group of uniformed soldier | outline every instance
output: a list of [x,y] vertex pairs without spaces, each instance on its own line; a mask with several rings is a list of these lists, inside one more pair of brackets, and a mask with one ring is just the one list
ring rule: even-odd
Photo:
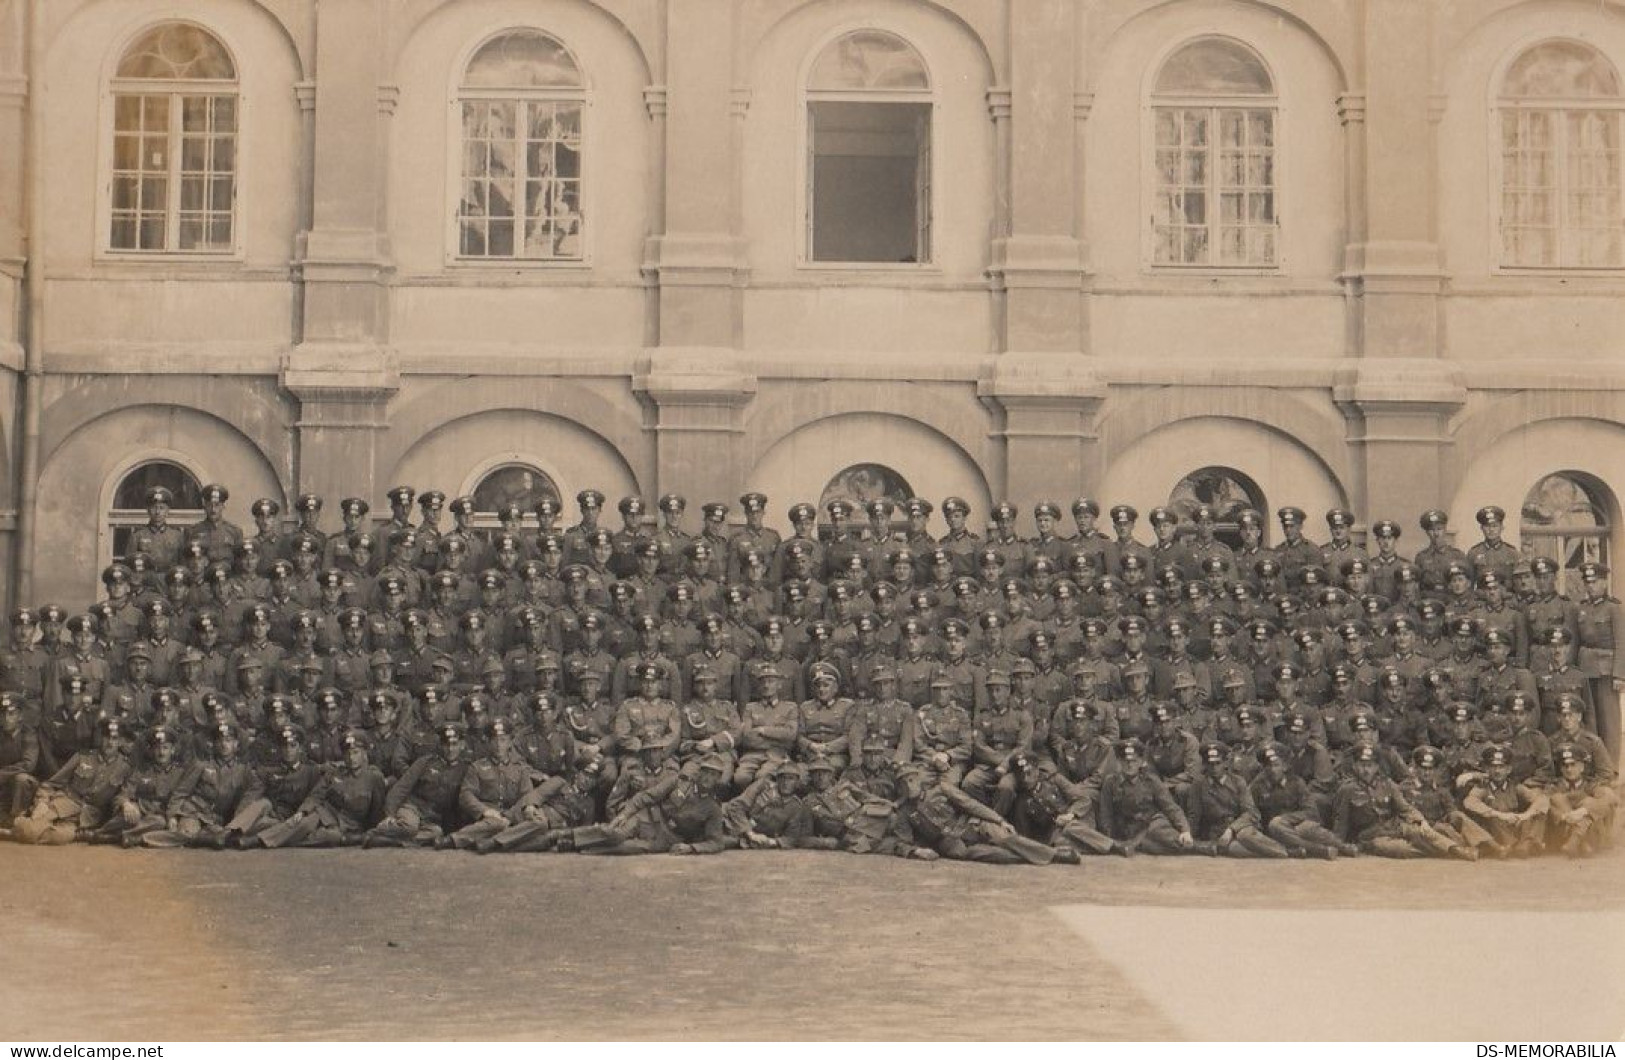
[[568,529],[556,500],[501,508],[496,529],[476,528],[473,499],[395,487],[388,521],[372,522],[366,500],[342,500],[342,531],[321,530],[322,498],[298,497],[291,527],[273,500],[254,501],[252,535],[223,518],[226,488],[204,487],[201,522],[170,524],[171,493],[155,487],[125,556],[102,572],[106,598],[79,615],[50,604],[15,609],[0,662],[0,824],[14,841],[159,847],[436,846],[489,852],[684,853],[775,847],[1045,864],[1096,854],[1198,854],[1256,858],[1586,855],[1611,845],[1615,813],[1625,619],[1600,564],[1582,564],[1578,599],[1557,592],[1557,564],[1524,556],[1500,538],[1504,511],[1478,511],[1484,539],[1465,553],[1451,546],[1444,512],[1420,516],[1429,543],[1408,560],[1396,550],[1403,528],[1385,519],[1369,526],[1370,551],[1354,541],[1351,512],[1328,511],[1326,545],[1307,540],[1301,509],[1280,509],[1281,544],[1264,547],[1265,516],[1241,511],[1235,549],[1219,540],[1213,508],[1150,511],[1155,544],[1136,541],[1137,511],[1117,504],[1103,533],[1095,501],[1036,505],[1033,537],[1019,536],[1015,506],[996,505],[986,535],[971,531],[966,501],[944,500],[945,536],[929,534],[930,501],[848,503],[793,504],[788,538],[765,526],[767,496],[741,496],[742,526],[724,503],[705,503],[699,533],[688,531],[684,497],[620,500],[618,528],[602,523],[607,498],[585,489]]

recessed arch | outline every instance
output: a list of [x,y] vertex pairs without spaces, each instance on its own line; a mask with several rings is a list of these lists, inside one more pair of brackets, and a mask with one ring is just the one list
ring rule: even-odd
[[858,411],[811,418],[759,450],[760,456],[747,475],[745,488],[763,492],[769,496],[767,524],[787,529],[787,511],[794,502],[819,502],[832,484],[857,467],[873,467],[878,459],[897,481],[937,505],[947,496],[958,495],[970,502],[973,520],[986,520],[992,496],[983,470],[955,440],[932,425],[906,414]]
[[279,398],[271,387],[231,380],[161,376],[107,376],[89,380],[58,398],[42,413],[41,450],[47,460],[74,434],[104,416],[141,407],[168,408],[207,417],[252,445],[274,474],[283,498],[292,492],[292,464],[289,428],[294,418],[284,399]]
[[[614,444],[572,418],[507,403],[452,416],[428,432],[410,436],[411,444],[378,465],[388,469],[378,485],[380,490],[390,484],[407,483],[420,490],[436,488],[449,492],[470,493],[488,474],[501,467],[531,466],[551,480],[555,492],[567,497],[579,489],[596,488],[611,496],[642,493],[634,470]],[[548,453],[546,460],[530,454]]]
[[[420,35],[436,32],[436,22],[465,17],[472,11],[484,10],[478,17],[487,26],[458,55],[453,67],[455,77],[460,77],[469,58],[480,45],[506,28],[515,28],[507,5],[465,0],[459,4],[427,3],[419,5],[415,13],[402,18],[398,25],[397,44],[389,61],[395,82],[411,75],[398,65]],[[650,56],[660,51],[654,40],[646,48],[643,34],[616,13],[599,4],[573,0],[556,0],[550,3],[537,3],[527,7],[526,18],[529,25],[555,36],[549,25],[551,11],[567,10],[575,14],[584,14],[612,28],[616,36],[624,41],[635,57],[641,76],[641,85],[648,85],[656,80]]]
[[1315,456],[1335,483],[1343,500],[1349,495],[1346,483],[1352,481],[1344,426],[1340,417],[1333,419],[1275,390],[1261,394],[1248,388],[1214,387],[1184,387],[1176,389],[1148,390],[1119,401],[1108,402],[1100,425],[1103,457],[1108,467],[1131,445],[1158,428],[1192,418],[1213,417],[1245,421],[1266,427],[1286,436]]
[[[426,387],[422,393],[400,403],[391,412],[391,427],[379,450],[378,467],[392,468],[400,464],[406,453],[428,435],[458,420],[486,412],[505,411],[541,414],[574,424],[593,435],[616,452],[635,483],[647,482],[652,475],[642,420],[629,409],[629,402],[616,402],[580,382],[565,379],[478,377],[460,379]],[[482,452],[505,451],[513,446],[499,443],[482,448]],[[467,474],[459,472],[459,482]]]
[[967,458],[979,467],[990,467],[990,456],[987,413],[968,396],[960,400],[921,384],[907,383],[879,387],[857,380],[824,382],[814,386],[795,386],[770,399],[759,398],[748,408],[744,423],[744,452],[762,453],[788,435],[819,420],[854,413],[886,414],[917,420],[954,443]]

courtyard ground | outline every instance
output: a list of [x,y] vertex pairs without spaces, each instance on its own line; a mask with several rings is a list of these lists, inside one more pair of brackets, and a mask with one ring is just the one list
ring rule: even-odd
[[491,856],[425,851],[146,852],[98,848],[33,849],[6,844],[0,850],[7,989],[0,991],[0,1038],[43,1041],[240,1039],[645,1038],[1235,1038],[1618,1039],[1625,1031],[1625,849],[1591,861],[1254,863],[1204,859],[1091,859],[1080,867],[1001,867],[803,852],[736,852],[713,857],[591,858],[571,855]]

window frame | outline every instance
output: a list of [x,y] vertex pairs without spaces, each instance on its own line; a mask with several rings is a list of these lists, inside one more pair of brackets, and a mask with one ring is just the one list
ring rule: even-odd
[[[521,466],[539,472],[551,481],[559,496],[561,507],[570,504],[574,494],[553,464],[531,453],[508,451],[491,456],[477,465],[465,476],[459,494],[473,498],[486,478],[508,467]],[[500,529],[500,521],[494,512],[476,510],[471,521],[473,527],[484,530]],[[532,529],[539,525],[534,512],[527,509],[522,516],[522,527]]]
[[1611,593],[1614,584],[1611,566],[1616,526],[1612,520],[1610,503],[1612,499],[1606,483],[1587,474],[1570,469],[1551,471],[1535,480],[1526,493],[1523,507],[1527,507],[1528,499],[1541,484],[1552,478],[1564,478],[1584,497],[1599,520],[1599,525],[1593,528],[1530,525],[1520,512],[1519,529],[1520,551],[1530,557],[1547,554],[1534,548],[1535,542],[1555,542],[1555,561],[1557,565],[1557,592],[1577,601],[1584,595],[1576,570],[1567,563],[1569,550],[1575,542],[1598,540],[1597,559],[1610,567],[1610,573],[1604,576],[1604,583]]
[[[935,77],[925,53],[910,35],[894,28],[869,22],[845,25],[820,37],[804,57],[797,81],[797,142],[798,151],[794,245],[797,269],[824,272],[884,272],[910,274],[941,273],[941,243],[937,220],[941,217],[941,102]],[[926,208],[928,219],[926,246],[930,257],[914,262],[822,261],[813,258],[813,153],[811,107],[814,102],[857,103],[905,103],[928,106],[930,140],[925,149],[928,165]],[[812,71],[826,50],[844,38],[863,31],[884,34],[903,42],[918,58],[927,78],[927,89],[821,90],[808,87]],[[919,226],[916,221],[916,254],[920,248]],[[916,200],[916,216],[921,204]]]
[[[594,257],[594,189],[596,181],[589,144],[593,143],[593,90],[588,71],[577,53],[560,35],[535,25],[506,25],[481,35],[453,66],[453,76],[448,95],[446,151],[446,188],[444,262],[448,267],[458,269],[573,271],[591,269]],[[580,184],[579,207],[582,219],[581,256],[574,258],[550,258],[470,256],[461,253],[460,209],[463,197],[463,158],[465,149],[462,113],[464,101],[575,102],[580,108],[579,176]],[[579,88],[470,88],[465,85],[468,68],[479,52],[498,38],[513,33],[532,33],[551,39],[571,59],[580,77]],[[515,215],[516,225],[522,222],[522,212]]]
[[[247,131],[251,112],[239,50],[220,29],[187,17],[145,20],[122,37],[107,57],[98,92],[97,196],[95,214],[94,260],[99,262],[200,263],[240,262],[245,258],[244,219],[252,214],[243,176],[252,171]],[[113,245],[112,232],[118,97],[124,95],[163,95],[169,100],[171,166],[165,177],[171,186],[165,196],[166,237],[178,233],[181,165],[179,106],[185,96],[229,96],[235,100],[236,118],[230,248],[221,250],[120,248]],[[171,24],[190,26],[212,37],[227,54],[236,76],[230,81],[210,79],[147,79],[119,77],[116,71],[131,47],[149,31]]]
[[[1572,246],[1576,234],[1563,224],[1568,215],[1568,115],[1580,111],[1613,112],[1619,156],[1616,167],[1622,219],[1625,219],[1625,77],[1621,77],[1619,64],[1601,47],[1579,37],[1545,35],[1521,41],[1507,53],[1490,83],[1486,137],[1492,183],[1486,198],[1490,217],[1489,247],[1493,256],[1492,269],[1496,274],[1518,276],[1578,276],[1617,277],[1625,275],[1625,229],[1620,234],[1621,250],[1616,265],[1564,264],[1565,251]],[[1505,241],[1506,149],[1503,128],[1506,113],[1544,112],[1557,116],[1553,149],[1555,177],[1552,187],[1559,217],[1554,229],[1557,244],[1554,264],[1510,263]],[[1506,90],[1506,81],[1517,62],[1530,51],[1551,43],[1576,45],[1593,51],[1612,68],[1622,93],[1613,97],[1511,96]]]
[[[1203,33],[1180,39],[1159,53],[1149,65],[1141,98],[1141,123],[1142,169],[1139,183],[1142,200],[1141,264],[1146,273],[1167,275],[1188,274],[1219,276],[1280,276],[1289,262],[1285,238],[1288,104],[1282,81],[1262,50],[1249,41],[1225,33]],[[1156,201],[1158,195],[1156,125],[1158,111],[1165,109],[1204,109],[1209,111],[1211,129],[1208,193],[1211,197],[1208,223],[1210,255],[1216,245],[1219,231],[1217,114],[1223,109],[1269,110],[1272,123],[1272,191],[1274,211],[1275,257],[1269,264],[1249,263],[1227,264],[1210,261],[1199,263],[1159,262],[1156,258]],[[1270,81],[1272,92],[1267,95],[1227,94],[1162,94],[1157,91],[1157,81],[1170,60],[1182,50],[1206,41],[1221,41],[1247,50],[1259,64]]]

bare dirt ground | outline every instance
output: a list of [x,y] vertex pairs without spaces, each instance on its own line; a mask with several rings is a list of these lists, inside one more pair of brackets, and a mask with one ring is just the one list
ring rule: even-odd
[[[968,1038],[1125,1039],[1277,1035],[1319,1028],[1327,1035],[1477,1037],[1495,1017],[1518,1029],[1625,1027],[1625,850],[1589,861],[1253,863],[1203,859],[1093,859],[1078,867],[996,867],[820,853],[736,852],[714,857],[597,859],[570,855],[492,856],[423,851],[146,852],[96,848],[38,849],[0,845],[8,984],[0,994],[0,1037],[40,1041],[240,1039]],[[1536,957],[1573,976],[1537,998],[1543,1023],[1525,1028],[1514,1019],[1543,968],[1502,964]],[[1376,984],[1372,1010],[1341,1019],[1352,977]],[[1384,1004],[1454,1013],[1455,1020],[1387,1021]],[[1482,982],[1455,970],[1484,970],[1508,995],[1484,998]],[[1295,1022],[1270,1025],[1280,990],[1295,1008]],[[1586,1006],[1586,1022],[1564,1022],[1568,1003]],[[1476,999],[1464,1007],[1450,992],[1470,987]],[[1408,994],[1384,1001],[1383,983]]]

